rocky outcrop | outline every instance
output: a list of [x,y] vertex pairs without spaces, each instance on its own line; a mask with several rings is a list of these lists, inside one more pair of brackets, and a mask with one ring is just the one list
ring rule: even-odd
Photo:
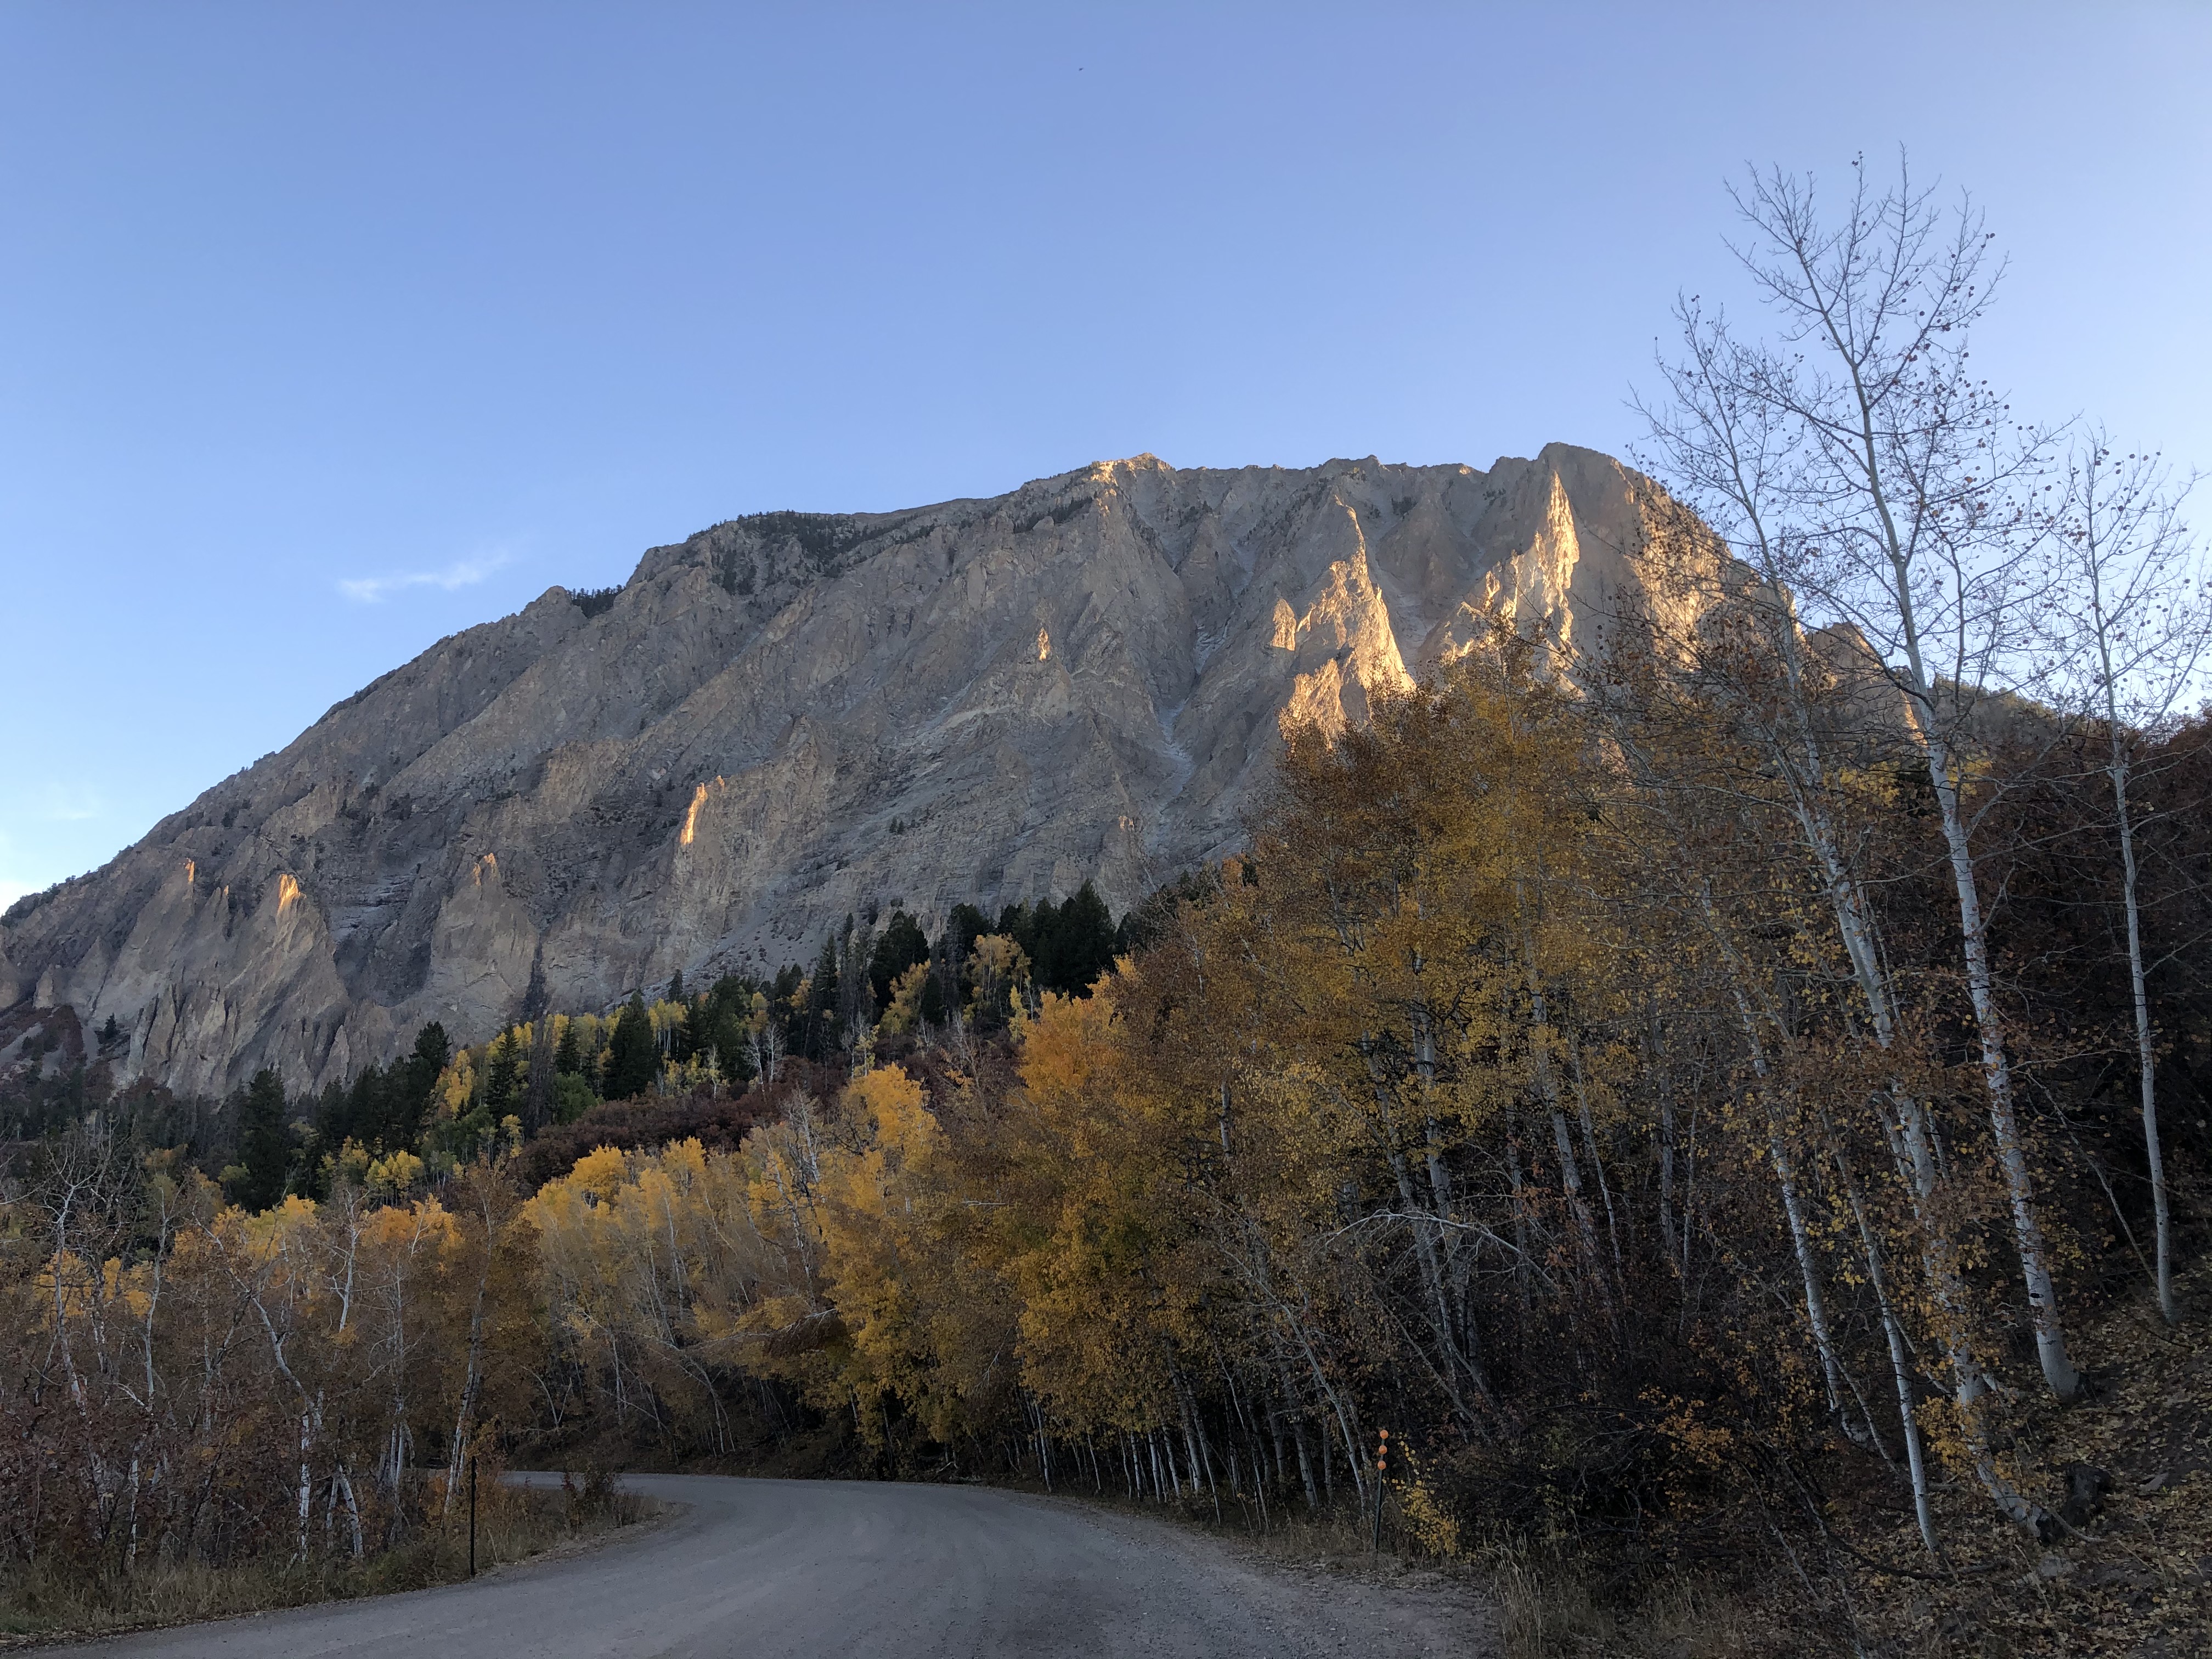
[[1063,896],[1091,878],[1118,910],[1194,863],[1232,847],[1286,717],[1339,724],[1476,636],[1489,606],[1587,631],[1598,617],[1648,603],[1637,560],[1653,487],[1605,456],[1560,446],[1488,470],[1340,461],[1312,469],[1177,470],[1146,455],[1037,481],[1006,495],[882,514],[763,514],[649,551],[610,605],[586,607],[556,587],[516,615],[453,635],[332,709],[289,747],[219,784],[100,871],[20,902],[0,921],[0,1006],[70,1006],[88,1029],[112,1015],[129,1035],[120,1073],[212,1093],[271,1063],[295,1086],[319,1084],[393,1054],[430,1018],[471,1041],[542,995],[557,1007],[604,1006],[640,985],[801,957],[844,915],[908,907],[932,924],[954,902]]

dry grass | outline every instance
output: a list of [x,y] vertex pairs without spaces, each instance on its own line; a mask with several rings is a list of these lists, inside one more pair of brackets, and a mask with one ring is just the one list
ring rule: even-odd
[[1516,1542],[1497,1544],[1477,1553],[1498,1612],[1506,1659],[1759,1659],[1826,1650],[1820,1642],[1799,1636],[1789,1609],[1712,1582],[1679,1575],[1661,1581],[1630,1603],[1610,1601],[1595,1592],[1587,1564],[1569,1549]]
[[[96,1565],[51,1559],[0,1572],[0,1646],[15,1647],[70,1637],[100,1635],[440,1585],[465,1578],[469,1567],[468,1523],[464,1514],[424,1526],[400,1545],[356,1561],[341,1555],[295,1562],[268,1558],[220,1567],[194,1562],[145,1564],[128,1573],[114,1562]],[[597,1482],[588,1493],[565,1494],[560,1488],[498,1486],[479,1497],[476,1563],[480,1572],[640,1522],[658,1506]]]

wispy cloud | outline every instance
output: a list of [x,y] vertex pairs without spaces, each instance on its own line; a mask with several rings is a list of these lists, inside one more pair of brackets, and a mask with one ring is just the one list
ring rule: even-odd
[[92,821],[104,816],[105,805],[97,794],[82,786],[67,786],[58,783],[47,783],[41,791],[41,808],[37,815],[46,821],[67,823]]
[[487,555],[459,560],[441,570],[338,580],[337,588],[348,599],[359,604],[376,604],[397,592],[416,587],[434,587],[450,592],[480,582],[511,562],[513,555],[505,550]]

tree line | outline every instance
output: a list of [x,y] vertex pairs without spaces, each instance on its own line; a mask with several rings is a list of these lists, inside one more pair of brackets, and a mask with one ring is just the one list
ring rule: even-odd
[[[741,1094],[757,1079],[775,1080],[791,1060],[850,1066],[855,1052],[879,1040],[951,1028],[961,1036],[1000,1032],[1018,1008],[1048,993],[1081,997],[1148,920],[1137,911],[1118,924],[1088,880],[1062,904],[1048,898],[1002,907],[995,923],[971,902],[954,906],[936,942],[905,909],[896,909],[880,927],[849,917],[827,937],[811,969],[790,963],[769,978],[726,973],[701,992],[688,994],[681,971],[651,1000],[641,989],[610,1013],[547,1013],[512,1024],[480,1043],[456,1048],[441,1022],[425,1024],[408,1054],[308,1094],[288,1094],[280,1073],[264,1067],[225,1103],[136,1103],[154,1139],[182,1133],[232,1198],[248,1210],[263,1211],[289,1194],[321,1200],[343,1173],[375,1193],[407,1191],[498,1150],[512,1152],[550,1127],[576,1123],[604,1102]],[[81,1073],[71,1118],[83,1115]]]

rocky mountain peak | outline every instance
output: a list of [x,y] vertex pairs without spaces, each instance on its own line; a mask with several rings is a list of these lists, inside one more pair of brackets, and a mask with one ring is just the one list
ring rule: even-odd
[[1313,468],[1178,469],[1148,454],[1082,467],[994,496],[872,514],[776,511],[734,519],[649,552],[611,598],[551,589],[516,614],[453,635],[335,707],[285,749],[216,785],[100,871],[20,902],[0,921],[0,1006],[70,1006],[87,1030],[112,1015],[129,1038],[118,1067],[189,1092],[218,1092],[270,1063],[295,1087],[319,1085],[399,1051],[428,1018],[471,1041],[518,1013],[535,972],[556,1006],[603,1007],[639,986],[801,958],[842,917],[909,908],[933,931],[953,903],[1063,897],[1091,878],[1116,909],[1240,841],[1243,808],[1270,764],[1284,720],[1358,721],[1371,695],[1468,647],[1492,608],[1581,627],[1574,613],[1648,602],[1637,563],[1654,487],[1605,455],[1560,445],[1483,470],[1340,459]]

